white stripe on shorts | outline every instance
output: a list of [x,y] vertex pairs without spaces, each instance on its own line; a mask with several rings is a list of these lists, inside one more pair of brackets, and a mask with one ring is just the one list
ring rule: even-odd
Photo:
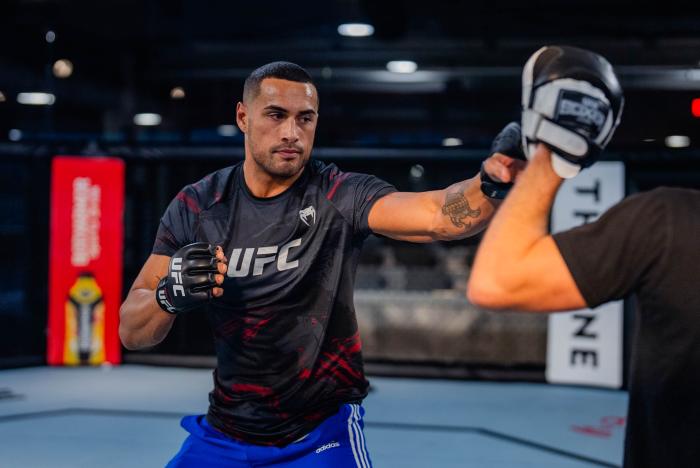
[[367,468],[371,468],[371,464],[370,464],[363,431],[359,423],[360,417],[361,419],[360,412],[360,406],[355,404],[356,416],[356,420],[355,424],[360,438],[360,453],[364,460],[365,465]]
[[357,467],[362,468],[366,468],[361,462],[362,458],[358,454],[354,434],[354,410],[352,405],[350,405],[351,411],[348,420],[348,433],[349,439],[355,462]]

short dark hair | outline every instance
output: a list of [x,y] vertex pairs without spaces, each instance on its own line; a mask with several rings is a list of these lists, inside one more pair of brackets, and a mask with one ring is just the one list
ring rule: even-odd
[[290,62],[282,61],[277,61],[266,64],[254,70],[245,80],[243,92],[243,101],[248,102],[259,94],[261,82],[267,78],[274,78],[303,83],[309,83],[316,87],[311,76],[305,69],[298,65]]

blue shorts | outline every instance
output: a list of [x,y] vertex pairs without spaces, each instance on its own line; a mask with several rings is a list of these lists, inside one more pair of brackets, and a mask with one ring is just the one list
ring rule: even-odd
[[183,417],[181,425],[190,434],[184,442],[180,450],[168,464],[167,468],[212,467],[244,468],[261,467],[295,467],[318,468],[324,467],[343,468],[371,468],[372,465],[366,447],[363,431],[363,421],[364,409],[356,404],[343,404],[337,413],[329,417],[305,437],[284,447],[260,446],[236,440],[229,437],[210,426],[203,415]]

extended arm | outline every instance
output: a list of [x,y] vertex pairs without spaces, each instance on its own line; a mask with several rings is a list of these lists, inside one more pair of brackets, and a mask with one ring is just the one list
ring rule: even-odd
[[[369,226],[373,232],[395,239],[413,242],[429,242],[439,240],[455,240],[475,235],[484,229],[493,215],[500,201],[486,197],[480,189],[481,181],[478,175],[472,178],[454,184],[442,190],[415,193],[405,192],[397,192],[386,196],[376,202],[369,213]],[[494,179],[504,182],[512,182],[524,165],[523,161],[516,160],[497,153],[485,161],[485,169]]]

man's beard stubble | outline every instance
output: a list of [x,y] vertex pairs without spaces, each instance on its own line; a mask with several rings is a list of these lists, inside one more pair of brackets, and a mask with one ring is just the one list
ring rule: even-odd
[[302,171],[310,159],[310,155],[305,155],[301,148],[294,146],[292,148],[300,151],[297,158],[291,161],[285,161],[274,152],[280,149],[290,147],[281,145],[261,153],[252,148],[251,154],[256,164],[260,168],[271,177],[277,179],[287,179],[295,176]]

